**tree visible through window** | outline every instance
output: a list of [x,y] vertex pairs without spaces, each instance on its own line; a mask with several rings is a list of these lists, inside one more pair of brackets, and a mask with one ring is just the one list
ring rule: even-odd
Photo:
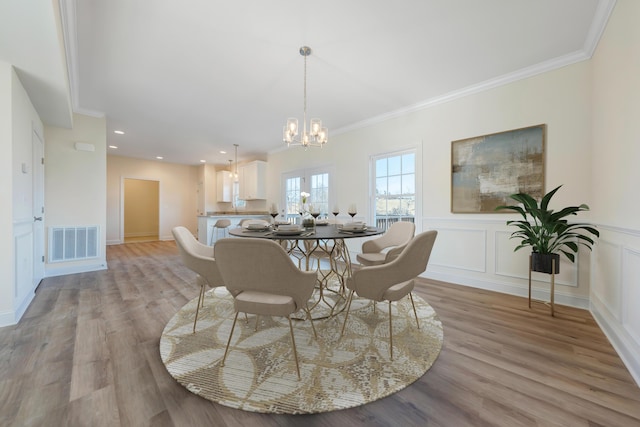
[[374,157],[375,197],[375,222],[376,226],[385,230],[393,223],[399,221],[415,222],[416,188],[415,161],[415,151],[394,154]]

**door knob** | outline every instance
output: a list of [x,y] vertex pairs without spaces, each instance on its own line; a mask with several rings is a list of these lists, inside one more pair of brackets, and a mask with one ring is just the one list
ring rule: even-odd
[[34,222],[37,221],[42,221],[43,218],[42,217],[38,217],[34,216]]

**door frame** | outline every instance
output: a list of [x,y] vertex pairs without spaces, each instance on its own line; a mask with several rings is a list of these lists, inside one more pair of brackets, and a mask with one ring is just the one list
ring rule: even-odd
[[40,133],[35,123],[32,127],[32,209],[33,223],[32,227],[33,237],[33,273],[32,282],[33,290],[35,290],[45,275],[45,252],[46,248],[45,233],[45,190],[44,139]]

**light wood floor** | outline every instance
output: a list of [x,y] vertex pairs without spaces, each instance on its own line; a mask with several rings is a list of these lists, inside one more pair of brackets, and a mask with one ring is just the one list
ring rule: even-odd
[[130,237],[125,236],[124,241],[124,243],[133,243],[150,242],[159,240],[159,238],[157,234],[156,235],[138,236],[128,236]]
[[0,426],[300,426],[537,426],[640,426],[640,390],[588,312],[560,306],[554,319],[543,305],[530,310],[523,298],[421,280],[416,292],[434,307],[444,325],[444,347],[433,367],[413,385],[389,397],[358,408],[308,416],[278,416],[243,412],[206,401],[182,388],[166,371],[159,357],[159,338],[166,323],[181,306],[198,294],[193,274],[180,265],[174,242],[156,242],[109,246],[107,252],[109,270],[44,279],[20,324],[0,329]]

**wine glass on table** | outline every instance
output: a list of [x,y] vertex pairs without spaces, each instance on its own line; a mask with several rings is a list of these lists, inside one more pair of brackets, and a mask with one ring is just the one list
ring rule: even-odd
[[275,204],[271,206],[270,213],[271,218],[272,216],[272,222],[274,226],[276,221],[275,219],[279,214],[277,204],[276,206]]
[[312,206],[310,210],[310,213],[311,215],[314,219],[313,226],[315,232],[315,230],[316,222],[318,217],[320,214],[320,212],[318,208]]
[[310,213],[314,219],[315,221],[320,215],[320,211],[318,209],[312,208]]
[[354,218],[357,213],[357,209],[356,204],[351,204],[348,209],[348,213],[351,217],[352,219],[352,223],[354,220]]
[[338,205],[335,205],[332,210],[332,214],[334,215],[334,220],[335,224],[333,224],[337,227],[339,223],[338,222],[337,217],[340,212]]

